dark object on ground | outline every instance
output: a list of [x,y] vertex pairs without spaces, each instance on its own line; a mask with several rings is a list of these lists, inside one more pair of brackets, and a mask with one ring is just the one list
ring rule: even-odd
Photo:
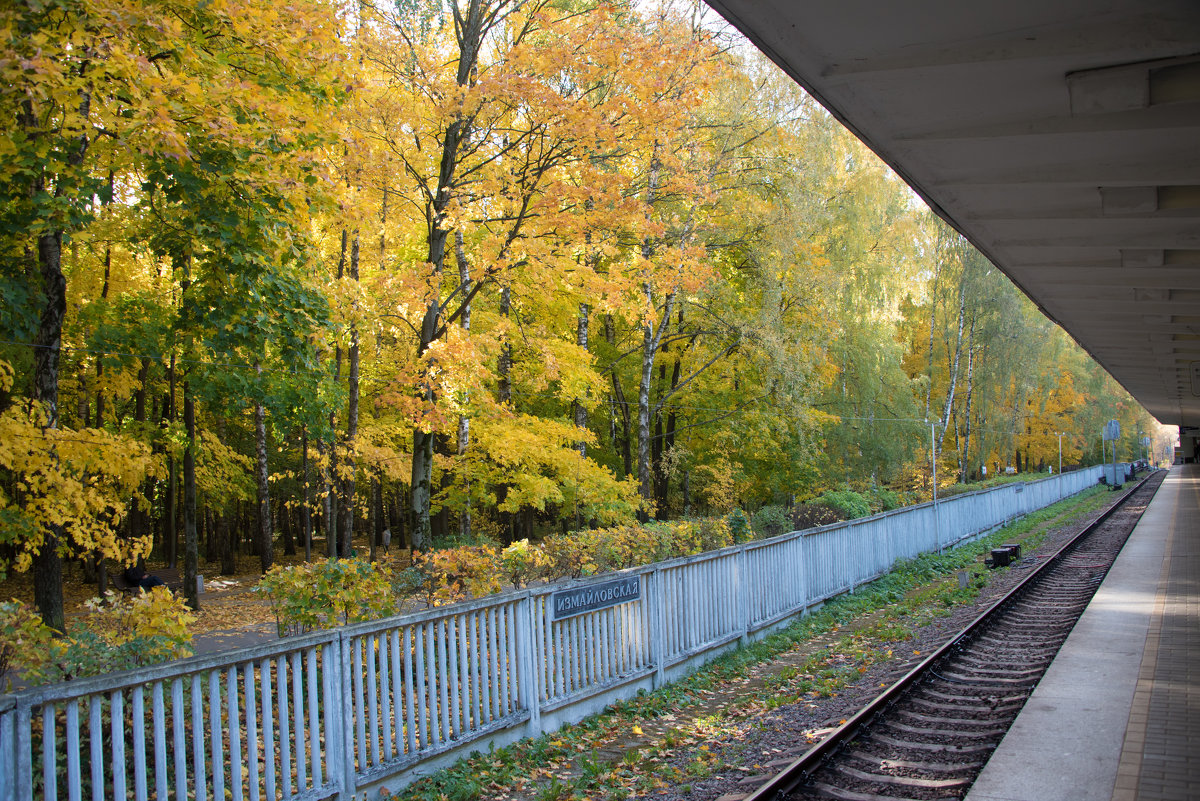
[[122,592],[130,593],[140,589],[148,591],[155,586],[164,586],[173,591],[181,590],[182,580],[178,570],[164,569],[154,574],[149,574],[140,566],[134,566],[110,577],[112,585]]

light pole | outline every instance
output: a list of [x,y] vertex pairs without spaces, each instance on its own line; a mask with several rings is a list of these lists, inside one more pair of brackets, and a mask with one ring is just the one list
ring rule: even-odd
[[931,474],[932,496],[932,505],[934,517],[935,536],[938,552],[942,550],[940,538],[940,519],[938,511],[937,498],[937,490],[936,451],[936,423],[931,423]]
[[936,423],[931,423],[931,475],[932,499],[935,504],[937,500],[936,471],[936,442],[935,433]]
[[1058,441],[1058,472],[1060,476],[1062,473],[1062,438],[1065,434],[1062,432],[1057,433]]

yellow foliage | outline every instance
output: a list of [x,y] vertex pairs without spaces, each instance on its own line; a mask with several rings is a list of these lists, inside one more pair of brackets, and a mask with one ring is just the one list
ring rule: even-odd
[[427,577],[424,589],[426,603],[430,606],[441,606],[469,598],[476,598],[497,592],[501,589],[496,551],[488,546],[462,546],[414,554],[413,566]]
[[730,511],[738,505],[741,486],[734,466],[725,457],[718,457],[715,463],[703,465],[697,468],[697,472],[707,477],[707,482],[702,491],[703,496],[714,510],[724,513]]
[[530,544],[529,539],[521,539],[504,548],[500,555],[500,563],[505,575],[515,588],[521,588],[545,569],[549,562],[544,550]]
[[192,638],[189,628],[197,620],[184,599],[162,586],[157,586],[148,591],[143,590],[131,595],[124,595],[110,591],[102,598],[94,598],[85,603],[91,612],[84,625],[111,646],[120,646],[137,639],[145,640],[148,644],[144,653],[148,663],[190,655],[187,645]]
[[121,563],[149,553],[149,539],[131,540],[118,538],[117,529],[125,515],[130,498],[137,494],[144,479],[162,474],[161,460],[144,443],[101,429],[43,429],[45,418],[38,403],[15,404],[0,415],[0,468],[15,476],[15,491],[12,496],[0,488],[0,543],[9,547],[8,555],[0,556],[0,576],[11,569],[21,573],[29,569],[34,554],[44,545],[48,528],[61,529],[56,548],[65,556],[92,552]]
[[23,603],[16,601],[0,603],[0,679],[9,668],[19,670],[25,680],[37,684],[81,678],[191,656],[189,626],[197,620],[182,598],[174,595],[164,587],[156,587],[149,591],[126,597],[110,591],[104,598],[94,598],[86,603],[90,613],[61,636],[43,624],[37,615]]

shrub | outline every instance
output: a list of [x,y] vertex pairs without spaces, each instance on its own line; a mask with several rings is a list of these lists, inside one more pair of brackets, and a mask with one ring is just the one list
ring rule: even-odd
[[597,544],[602,537],[597,530],[575,531],[568,534],[550,534],[542,541],[541,548],[547,560],[542,575],[551,580],[566,578],[577,578],[601,572],[597,561]]
[[29,606],[20,601],[14,599],[6,602],[0,602],[0,682],[4,682],[9,671],[15,669],[25,672],[38,668],[49,655],[53,632],[45,626]]
[[500,562],[504,574],[515,588],[519,589],[527,585],[529,581],[541,574],[548,562],[546,555],[538,546],[530,544],[528,539],[522,539],[506,547],[500,554]]
[[14,601],[0,605],[0,654],[11,649],[4,669],[15,668],[32,684],[57,682],[134,668],[191,655],[189,626],[196,620],[185,601],[161,586],[128,597],[110,591],[105,597],[88,600],[89,615],[69,627],[65,636],[57,637],[23,604]]
[[267,597],[273,608],[280,636],[304,633],[312,630],[388,616],[398,611],[393,586],[393,570],[390,562],[373,563],[357,559],[331,559],[287,567],[277,566],[268,571],[254,591]]
[[734,542],[741,543],[746,541],[751,538],[753,533],[751,529],[749,521],[743,511],[739,508],[735,508],[724,518],[729,528]]
[[873,510],[877,512],[889,511],[905,505],[900,494],[892,490],[881,487],[876,487],[873,491],[872,506]]
[[850,490],[826,491],[818,500],[833,510],[843,520],[849,520],[869,516],[871,512],[869,501],[860,493]]
[[835,510],[831,508],[822,501],[818,500],[797,505],[791,511],[790,516],[794,530],[804,530],[838,522],[842,519]]
[[778,536],[791,530],[791,522],[785,509],[779,506],[763,506],[752,516],[752,526],[755,533],[759,536],[764,538]]
[[749,528],[744,515],[740,510],[735,510],[727,517],[705,518],[689,523],[695,533],[691,547],[671,555],[674,556],[692,555],[706,551],[727,547],[742,539],[737,539],[733,526],[736,521],[743,536],[749,538]]
[[576,533],[570,536],[587,536],[591,543],[593,558],[597,571],[619,570],[656,561],[663,547],[658,534],[653,528],[637,525],[627,525]]
[[478,597],[497,592],[501,589],[497,576],[499,568],[496,552],[493,547],[464,545],[456,547],[415,554],[413,566],[424,573],[426,577],[422,587],[426,606],[442,606],[472,597]]

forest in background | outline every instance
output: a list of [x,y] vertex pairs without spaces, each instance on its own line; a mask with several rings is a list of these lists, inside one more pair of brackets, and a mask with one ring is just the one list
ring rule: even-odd
[[529,0],[369,3],[137,0],[8,3],[0,12],[5,130],[0,144],[0,572],[32,572],[42,618],[61,629],[63,559],[120,565],[151,552],[182,568],[193,605],[199,559],[231,569],[235,552],[250,550],[267,571],[277,549],[348,557],[355,532],[415,549],[485,538],[505,544],[554,532],[794,505],[834,489],[908,501],[1006,469],[1040,472],[1063,465],[1100,462],[1102,422],[1122,420],[1121,460],[1144,455],[1138,440],[1160,428],[1099,366],[794,83],[697,5]]

